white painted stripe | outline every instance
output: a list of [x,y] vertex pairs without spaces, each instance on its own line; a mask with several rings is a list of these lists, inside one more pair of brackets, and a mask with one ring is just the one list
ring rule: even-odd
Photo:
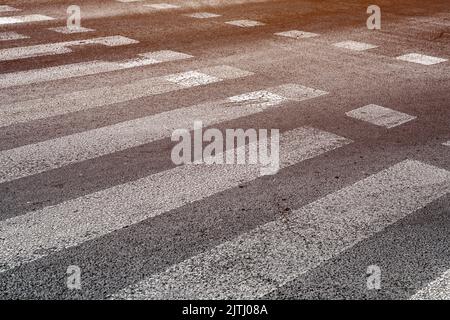
[[285,97],[292,100],[301,101],[319,97],[328,94],[328,92],[320,90],[299,85],[295,84],[285,84],[271,89],[271,92]]
[[[5,182],[101,156],[144,144],[160,139],[170,137],[174,130],[180,128],[191,128],[194,121],[201,119],[207,125],[239,118],[261,112],[267,108],[277,106],[289,99],[299,101],[304,100],[280,96],[275,93],[285,86],[282,86],[232,97],[227,99],[174,110],[142,118],[58,138],[16,148],[0,152],[0,183]],[[298,90],[303,90],[303,86],[299,86]],[[86,102],[91,98],[86,97]],[[108,95],[103,99],[109,99]]]
[[262,26],[266,24],[257,21],[249,20],[236,20],[232,21],[229,21],[224,23],[228,24],[241,27],[249,27]]
[[60,27],[50,28],[47,30],[53,31],[58,33],[67,34],[81,33],[92,32],[96,30],[82,27],[71,27],[63,26],[65,27]]
[[112,298],[139,299],[254,299],[265,295],[291,281],[325,261],[337,255],[417,210],[450,191],[450,172],[420,162],[407,160],[296,210],[289,216],[275,220],[214,248],[169,268],[164,272],[152,276],[115,294]]
[[361,51],[377,48],[378,46],[360,42],[352,41],[343,41],[345,42],[341,42],[333,44],[333,46],[346,49],[357,51]]
[[443,145],[448,146],[450,146],[450,141],[446,141],[448,142],[443,143]]
[[25,23],[54,20],[54,18],[47,16],[38,14],[34,14],[32,15],[19,16],[5,17],[0,17],[0,25],[16,24]]
[[416,119],[416,117],[394,110],[377,105],[371,104],[348,112],[347,111],[346,115],[353,118],[374,124],[374,125],[381,126],[388,128],[392,128]]
[[206,12],[197,12],[199,13],[187,14],[185,16],[193,18],[202,19],[207,19],[219,17],[222,15]]
[[450,300],[450,269],[449,269],[436,279],[430,283],[424,288],[420,290],[410,297],[410,300]]
[[62,94],[53,97],[22,101],[0,107],[0,127],[18,123],[31,121],[64,114],[86,110],[94,108],[137,99],[144,97],[161,94],[208,84],[221,82],[225,80],[235,79],[252,75],[253,73],[234,68],[227,66],[217,66],[202,69],[135,81],[126,85],[116,86],[109,86]]
[[165,80],[182,86],[187,88],[196,86],[205,85],[213,83],[220,82],[220,79],[214,76],[209,75],[201,72],[195,71],[189,71],[182,73],[171,75],[165,77]]
[[76,46],[94,45],[115,46],[120,46],[139,43],[138,41],[122,36],[110,36],[108,37],[102,37],[83,40],[78,40],[72,41],[38,45],[23,47],[17,47],[4,49],[0,50],[0,61],[5,61],[49,55],[55,55],[73,52],[69,47]]
[[23,35],[13,31],[9,31],[11,32],[0,32],[0,41],[8,41],[15,40],[28,39],[29,37],[30,36]]
[[397,57],[396,59],[404,61],[409,62],[425,65],[432,65],[445,62],[449,60],[447,59],[446,59],[430,56],[425,55],[416,53],[409,53],[411,54],[407,54]]
[[150,52],[141,54],[141,56],[142,56],[149,59],[153,59],[158,62],[165,62],[179,60],[186,59],[194,57],[193,56],[178,52],[169,50],[159,50],[161,51]]
[[283,32],[275,33],[275,35],[280,36],[292,38],[297,39],[301,39],[315,37],[319,36],[318,34],[314,33],[296,30],[290,30],[292,31],[287,31]]
[[164,10],[180,8],[180,6],[172,4],[164,3],[160,3],[158,4],[147,4],[142,6],[147,7],[157,10]]
[[151,65],[166,62],[193,58],[193,56],[178,52],[167,50],[138,54],[138,58],[129,59],[112,62],[96,60],[88,62],[77,63],[53,67],[25,71],[3,74],[0,78],[0,88],[5,88],[13,86],[17,86],[37,83],[83,76],[115,71],[125,69]]
[[0,5],[0,13],[9,12],[21,11],[20,10],[20,9],[15,8],[8,5]]
[[[213,195],[260,177],[260,165],[212,165],[184,165],[125,184],[117,186],[37,211],[5,220],[0,221],[0,229],[2,240],[0,244],[0,272],[2,272],[43,257],[56,251],[62,250],[102,236],[127,226],[135,224],[195,201],[199,201]],[[280,141],[280,166],[283,168],[317,156],[347,144],[351,141],[333,134],[310,128],[300,128],[283,134]]]

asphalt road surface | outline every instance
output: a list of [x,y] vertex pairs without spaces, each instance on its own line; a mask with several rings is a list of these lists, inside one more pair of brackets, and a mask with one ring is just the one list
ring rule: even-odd
[[[92,1],[7,1],[0,3],[0,299],[450,299],[450,9],[448,0],[419,1],[303,0],[238,0]],[[177,128],[192,131],[195,120],[225,135],[227,129],[278,129],[280,133],[280,170],[272,175],[262,175],[259,164],[175,164],[170,154],[177,143],[170,138]],[[381,29],[370,30],[366,25],[368,5],[377,4],[381,10]],[[67,28],[67,7],[76,4],[81,10],[80,28]]]

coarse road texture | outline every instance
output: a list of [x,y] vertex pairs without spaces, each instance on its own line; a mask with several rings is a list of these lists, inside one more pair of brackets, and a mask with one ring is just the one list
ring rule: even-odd
[[[67,8],[74,3],[64,0],[7,1],[0,3],[0,299],[450,299],[450,9],[448,0],[380,0],[381,30],[368,30],[367,1],[357,0],[140,0],[80,0],[81,26],[67,27]],[[196,120],[225,134],[227,129],[278,129],[280,133],[280,171],[268,176],[259,164],[175,164],[171,159],[173,131],[186,128],[193,135]],[[81,271],[81,288],[70,288],[77,270]]]

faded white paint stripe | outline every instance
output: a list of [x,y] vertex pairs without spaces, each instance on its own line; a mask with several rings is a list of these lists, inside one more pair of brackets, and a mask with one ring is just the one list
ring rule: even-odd
[[11,32],[0,32],[0,41],[8,41],[15,40],[28,39],[29,37],[30,36],[23,35],[13,31],[9,31]]
[[[202,120],[205,125],[209,125],[261,112],[270,107],[278,106],[289,99],[300,101],[302,98],[280,96],[270,91],[277,91],[286,86],[280,86],[271,89],[254,92],[232,97],[227,99],[174,110],[142,118],[58,138],[16,148],[0,152],[0,183],[9,181],[68,165],[144,144],[171,136],[173,130],[180,128],[191,128],[195,120]],[[301,85],[298,90],[304,90]],[[291,84],[291,92],[294,85]]]
[[0,13],[7,12],[12,12],[19,11],[21,10],[8,5],[0,5]]
[[0,78],[0,88],[5,88],[15,86],[25,85],[49,81],[65,79],[114,71],[131,68],[145,66],[165,62],[193,58],[193,56],[186,54],[168,50],[152,52],[139,54],[137,58],[127,59],[113,62],[96,60],[88,62],[77,63],[53,67],[25,71],[3,74]]
[[50,28],[47,30],[53,31],[58,33],[67,34],[81,33],[92,32],[96,30],[92,29],[91,29],[83,27],[70,27],[65,26],[61,27]]
[[258,21],[248,20],[236,20],[232,21],[224,22],[227,24],[236,26],[241,27],[253,27],[266,25],[263,23]]
[[446,271],[436,279],[410,297],[411,300],[450,300],[450,269]]
[[146,4],[142,6],[147,7],[157,10],[161,10],[176,9],[181,8],[180,6],[172,4],[164,3],[160,3],[156,4]]
[[222,15],[206,12],[196,12],[198,13],[186,14],[185,16],[193,18],[202,19],[207,19],[219,17]]
[[18,24],[23,23],[27,23],[43,21],[47,21],[54,20],[54,18],[47,16],[38,14],[34,14],[32,15],[18,16],[4,17],[0,17],[0,25]]
[[[199,201],[215,194],[237,186],[242,183],[249,182],[260,177],[260,165],[218,165],[184,165],[125,184],[117,186],[37,211],[5,220],[0,222],[0,233],[2,237],[0,244],[0,273],[46,256],[53,252],[62,250],[102,236],[127,226],[135,224],[195,201]],[[283,134],[280,141],[280,167],[283,168],[317,156],[347,144],[352,141],[330,133],[311,128],[299,128]]]
[[445,170],[416,161],[406,160],[354,184],[322,198],[294,211],[290,216],[273,221],[169,268],[164,272],[153,275],[139,283],[119,291],[113,298],[138,299],[252,299],[261,297],[280,287],[329,259],[380,231],[450,191],[450,172]]
[[421,54],[415,53],[409,53],[411,54],[407,54],[397,57],[396,59],[404,61],[409,62],[425,65],[432,65],[442,63],[448,61],[448,59],[440,58]]
[[359,42],[353,41],[349,40],[351,41],[346,41],[333,44],[333,46],[350,50],[359,51],[363,51],[375,48],[377,48],[377,46],[375,45]]
[[134,44],[138,43],[138,41],[122,36],[110,36],[108,37],[102,37],[83,40],[79,40],[47,44],[43,44],[31,46],[9,48],[0,50],[0,61],[5,61],[50,55],[55,55],[73,52],[70,47],[75,46],[95,45],[114,46],[120,46]]
[[275,33],[275,35],[285,37],[297,39],[302,39],[315,37],[319,36],[318,34],[314,33],[297,30],[292,30],[288,31]]
[[[198,70],[185,72],[164,76],[145,79],[137,81],[121,86],[111,86],[85,90],[58,95],[50,98],[41,98],[32,100],[22,101],[7,105],[0,106],[0,127],[23,122],[27,122],[54,116],[75,112],[132,100],[144,97],[166,93],[188,88],[204,85],[247,76],[253,73],[226,66],[218,66]],[[230,75],[225,73],[230,71]]]
[[388,128],[388,129],[393,128],[413,120],[416,119],[416,116],[412,116],[401,112],[373,104],[372,104],[347,112],[346,115],[353,118],[371,123],[378,126],[382,126]]

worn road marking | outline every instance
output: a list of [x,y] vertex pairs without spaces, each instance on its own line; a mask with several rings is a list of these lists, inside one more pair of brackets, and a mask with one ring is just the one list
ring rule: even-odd
[[382,126],[388,128],[392,128],[416,119],[417,117],[413,116],[394,110],[377,105],[371,104],[348,112],[347,111],[346,115],[353,118],[371,123],[378,126]]

